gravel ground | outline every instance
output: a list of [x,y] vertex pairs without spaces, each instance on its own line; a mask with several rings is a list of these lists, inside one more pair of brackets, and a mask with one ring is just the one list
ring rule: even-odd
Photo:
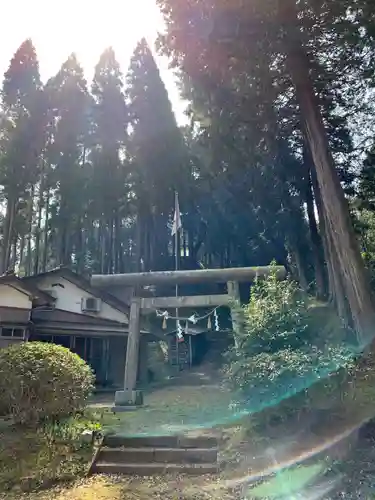
[[375,499],[375,438],[367,436],[361,436],[356,446],[346,460],[336,464],[333,470],[333,474],[337,476],[341,475],[342,477],[337,489],[337,493],[330,497],[329,500],[340,500],[344,499],[351,500],[371,500]]
[[156,476],[149,478],[106,476],[99,475],[88,479],[78,481],[68,487],[57,487],[44,492],[31,493],[25,494],[19,493],[0,496],[0,500],[152,500],[234,500],[239,498],[221,489],[219,484],[209,477],[192,478],[179,476]]

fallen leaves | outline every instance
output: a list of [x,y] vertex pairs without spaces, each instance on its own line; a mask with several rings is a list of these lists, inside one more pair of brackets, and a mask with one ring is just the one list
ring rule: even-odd
[[232,500],[234,497],[223,491],[218,480],[217,482],[209,476],[197,478],[185,476],[157,476],[147,477],[107,476],[98,475],[84,480],[80,480],[68,487],[56,487],[45,492],[39,492],[24,494],[19,492],[9,493],[0,499],[5,500],[151,500],[206,500]]

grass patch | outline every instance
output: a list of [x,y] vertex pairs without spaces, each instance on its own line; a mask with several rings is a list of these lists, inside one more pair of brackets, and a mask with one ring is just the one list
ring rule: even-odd
[[97,408],[93,407],[91,411],[94,418],[100,422],[105,432],[111,433],[115,432],[128,435],[148,434],[153,435],[164,435],[170,433],[174,434],[180,431],[209,428],[231,419],[232,412],[229,407],[231,400],[230,392],[224,390],[218,385],[200,386],[175,386],[157,390],[145,396],[145,405],[133,412],[113,414],[109,407]]
[[66,420],[59,425],[41,427],[37,429],[14,425],[3,427],[0,431],[0,492],[6,492],[6,498],[10,498],[10,491],[19,495],[23,492],[48,488],[57,483],[71,481],[86,474],[92,457],[93,447],[92,443],[84,443],[81,437],[81,432],[86,428],[98,425],[82,417]]

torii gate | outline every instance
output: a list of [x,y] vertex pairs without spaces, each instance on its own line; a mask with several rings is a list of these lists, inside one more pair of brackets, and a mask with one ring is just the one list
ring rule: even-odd
[[[239,301],[239,282],[252,281],[257,277],[261,279],[270,274],[271,266],[257,267],[171,271],[102,275],[93,275],[91,279],[92,286],[99,287],[122,286],[136,290],[143,286],[152,285],[173,285],[208,282],[227,283],[227,294],[222,294],[170,297],[160,297],[144,298],[132,296],[130,307],[129,330],[126,355],[124,382],[124,389],[115,393],[115,410],[124,411],[138,404],[142,404],[143,399],[141,392],[136,390],[139,357],[140,337],[140,322],[141,310],[194,307],[229,306],[235,301]],[[282,266],[271,267],[276,273],[278,279],[284,279],[286,275],[286,269]],[[235,310],[231,309],[233,331],[237,330],[238,320]]]

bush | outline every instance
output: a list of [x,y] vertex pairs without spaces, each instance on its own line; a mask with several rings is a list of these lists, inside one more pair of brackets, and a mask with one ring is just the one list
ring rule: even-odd
[[271,264],[271,273],[263,280],[257,280],[251,288],[249,303],[240,310],[243,321],[241,330],[236,336],[236,345],[241,354],[252,356],[263,353],[273,353],[282,349],[300,345],[305,342],[308,331],[309,304],[307,295],[300,291],[297,283],[290,280],[278,281],[275,264]]
[[375,220],[374,211],[363,208],[359,210],[353,210],[353,220],[355,229],[358,234],[359,241],[362,249],[362,255],[365,265],[368,270],[373,288],[375,288]]
[[77,355],[65,348],[57,345],[37,342],[29,342],[10,346],[0,351],[0,391],[2,399],[2,405],[7,411],[19,423],[36,423],[43,420],[56,419],[69,416],[84,408],[87,399],[93,387],[94,376],[90,367]]
[[326,377],[349,363],[352,356],[352,351],[349,345],[339,345],[320,338],[324,325],[317,327],[316,321],[312,321],[308,297],[299,289],[298,284],[290,280],[278,281],[275,268],[265,280],[256,281],[251,290],[249,303],[239,311],[242,319],[240,331],[235,334],[235,345],[227,354],[228,364],[225,369],[226,378],[232,389],[246,397],[251,396],[255,411],[256,403],[261,407],[280,401],[284,398],[304,389],[322,377]]

